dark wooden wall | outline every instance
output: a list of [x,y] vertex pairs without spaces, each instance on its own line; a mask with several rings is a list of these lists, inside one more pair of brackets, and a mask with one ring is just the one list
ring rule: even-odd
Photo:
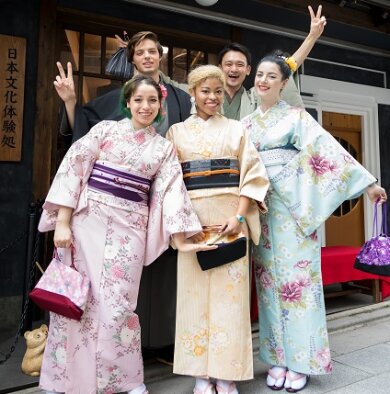
[[[22,146],[22,162],[0,162],[0,249],[14,240],[27,229],[27,218],[29,203],[33,201],[32,190],[33,147],[34,126],[36,111],[36,96],[38,51],[37,53],[39,17],[39,0],[33,0],[27,1],[21,0],[0,1],[0,34],[20,36],[27,38],[24,113],[23,137]],[[20,295],[22,291],[25,267],[24,260],[26,249],[26,237],[23,237],[17,244],[0,254],[0,297]]]

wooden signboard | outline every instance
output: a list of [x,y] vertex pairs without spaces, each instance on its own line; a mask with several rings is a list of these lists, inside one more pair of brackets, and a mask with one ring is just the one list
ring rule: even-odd
[[26,48],[26,39],[24,38],[0,34],[0,134],[0,161],[21,161],[21,154],[23,127],[23,118],[24,96]]

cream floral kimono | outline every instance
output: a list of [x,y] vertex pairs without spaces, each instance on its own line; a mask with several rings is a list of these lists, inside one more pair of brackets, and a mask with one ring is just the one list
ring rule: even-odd
[[[178,289],[174,373],[195,376],[207,376],[220,379],[239,381],[253,378],[252,338],[251,333],[249,295],[249,266],[248,255],[234,262],[206,271],[201,271],[195,254],[178,252]],[[263,164],[242,125],[237,121],[228,119],[218,114],[205,121],[195,114],[184,122],[172,126],[166,137],[173,142],[181,162],[195,160],[223,158],[239,159],[240,181],[238,187],[225,187],[193,190],[189,191],[192,203],[202,225],[222,224],[230,217],[236,214],[239,196],[243,195],[259,202],[263,201],[268,188],[268,179]],[[253,241],[259,243],[259,220],[258,209],[254,201],[247,216],[248,230]]]

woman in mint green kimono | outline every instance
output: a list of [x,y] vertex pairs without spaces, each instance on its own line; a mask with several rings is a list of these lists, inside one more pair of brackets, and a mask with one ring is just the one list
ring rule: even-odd
[[267,378],[267,385],[276,391],[284,388],[289,392],[297,392],[305,387],[311,374],[326,374],[332,370],[326,323],[320,261],[320,243],[316,231],[320,226],[344,200],[355,198],[366,190],[371,200],[385,201],[387,197],[384,189],[375,184],[376,179],[363,167],[327,132],[302,108],[292,107],[280,99],[280,94],[296,64],[293,58],[276,53],[267,56],[260,61],[255,78],[255,87],[261,99],[261,104],[255,112],[242,120],[265,164],[271,185],[266,200],[269,212],[261,217],[262,233],[259,245],[254,247],[255,272],[259,307],[260,359],[271,365]]

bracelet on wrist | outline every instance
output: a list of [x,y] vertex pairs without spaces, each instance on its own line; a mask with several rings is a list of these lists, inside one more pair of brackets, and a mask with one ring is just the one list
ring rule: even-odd
[[236,214],[235,216],[239,223],[241,224],[245,222],[245,218],[241,215],[240,214]]

